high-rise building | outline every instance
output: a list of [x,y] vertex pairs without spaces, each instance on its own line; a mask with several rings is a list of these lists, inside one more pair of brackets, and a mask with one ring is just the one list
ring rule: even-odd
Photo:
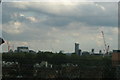
[[99,54],[102,54],[102,50],[99,50]]
[[79,50],[79,56],[83,55],[82,54],[82,50],[80,48]]
[[77,43],[75,43],[75,53],[79,55],[79,44]]
[[94,49],[91,49],[91,53],[94,54]]

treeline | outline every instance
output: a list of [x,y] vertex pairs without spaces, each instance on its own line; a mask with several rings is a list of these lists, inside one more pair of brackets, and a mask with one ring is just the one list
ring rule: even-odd
[[[47,78],[50,78],[50,75],[54,76],[54,78],[63,77],[67,77],[74,78],[75,76],[81,78],[89,77],[94,78],[96,75],[96,77],[107,78],[114,78],[115,76],[115,70],[112,66],[111,56],[105,56],[105,57],[98,55],[100,56],[92,55],[84,55],[80,56],[74,53],[68,56],[68,55],[62,53],[58,53],[46,52],[39,51],[38,53],[3,53],[2,56],[2,60],[8,62],[18,62],[19,64],[20,65],[16,67],[12,67],[17,71],[11,71],[11,72],[7,70],[9,68],[4,68],[3,66],[3,73],[5,78],[6,76],[4,75],[13,73],[12,77],[13,76],[14,77],[21,74],[23,77],[28,76],[30,77],[31,75],[32,77],[35,72],[35,68],[32,66],[36,63],[41,63],[43,61],[47,61],[48,63],[53,65],[53,68],[41,68],[37,69],[37,73],[36,77],[42,78],[40,77],[46,78],[47,75]],[[70,66],[68,67],[62,67],[63,64],[69,64],[67,63],[73,64],[78,66],[74,67]],[[11,68],[8,70],[12,70]],[[56,72],[57,71],[59,72]]]
[[111,65],[111,57],[109,56],[104,56],[106,57],[101,56],[91,55],[86,55],[80,56],[74,53],[73,53],[69,56],[65,54],[61,53],[44,52],[43,52],[39,51],[38,53],[3,53],[2,56],[2,60],[8,62],[6,61],[11,62],[17,62],[22,64],[23,63],[28,64],[26,63],[30,64],[41,63],[41,61],[46,61],[51,64],[58,65],[64,64],[68,63],[77,64],[81,66],[102,66],[108,64],[106,65]]

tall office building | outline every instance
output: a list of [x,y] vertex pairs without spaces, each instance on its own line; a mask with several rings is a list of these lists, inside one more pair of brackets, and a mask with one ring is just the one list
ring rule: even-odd
[[79,55],[79,44],[77,43],[75,43],[75,53]]
[[82,54],[82,50],[80,48],[79,51],[78,55],[81,56]]
[[91,49],[91,54],[94,54],[94,49]]

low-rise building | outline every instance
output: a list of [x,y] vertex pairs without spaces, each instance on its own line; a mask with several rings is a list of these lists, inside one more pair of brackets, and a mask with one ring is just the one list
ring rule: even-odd
[[17,47],[17,52],[29,52],[29,48],[24,46],[20,46],[22,47]]

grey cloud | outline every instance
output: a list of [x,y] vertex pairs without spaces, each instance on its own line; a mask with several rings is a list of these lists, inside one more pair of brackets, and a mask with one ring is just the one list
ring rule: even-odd
[[[105,7],[107,9],[109,10],[104,11],[103,11],[96,7],[92,5],[82,5],[84,6],[79,8],[79,5],[77,9],[79,10],[77,12],[76,10],[74,11],[73,12],[73,15],[69,15],[72,14],[72,13],[64,13],[60,12],[62,13],[60,14],[49,13],[49,10],[48,12],[43,10],[44,9],[39,8],[41,9],[35,9],[35,8],[31,6],[26,6],[28,7],[24,9],[12,7],[10,3],[5,3],[3,6],[3,23],[7,21],[11,20],[9,15],[15,12],[21,13],[22,12],[32,12],[36,13],[37,16],[36,17],[38,16],[38,18],[42,19],[41,18],[40,16],[45,15],[47,16],[47,20],[41,24],[43,24],[53,26],[63,26],[68,24],[73,21],[81,22],[85,23],[89,25],[104,26],[117,26],[117,13],[116,9],[110,12],[109,9],[108,8],[111,8],[113,4],[114,5],[117,5],[114,3],[109,5],[112,5],[108,7],[107,8]],[[27,21],[25,20],[27,19],[21,17],[17,19],[21,21],[23,22]],[[107,4],[107,5],[110,3],[104,3],[102,4]],[[6,6],[4,5],[8,5]],[[10,6],[10,7],[7,6]],[[7,13],[8,12],[10,13]],[[80,16],[81,15],[83,16]]]
[[61,17],[52,17],[48,18],[45,22],[44,20],[43,24],[51,26],[60,27],[58,26],[63,27],[64,27],[68,25],[69,23],[73,21],[74,20],[69,19],[71,18]]
[[[36,5],[31,6],[28,6],[24,9],[17,7],[16,7],[11,3],[3,3],[3,24],[6,24],[12,21],[14,22],[16,19],[19,23],[20,21],[23,25],[21,26],[25,26],[28,27],[23,29],[25,30],[21,33],[17,34],[12,34],[7,32],[3,31],[3,36],[6,40],[15,41],[29,41],[34,40],[32,41],[40,40],[41,43],[47,42],[47,40],[51,40],[51,43],[48,44],[53,44],[56,39],[61,40],[61,44],[59,44],[64,48],[69,48],[67,44],[68,44],[71,46],[70,44],[75,44],[73,43],[77,41],[81,42],[81,45],[85,47],[87,46],[86,42],[86,40],[88,44],[90,42],[89,37],[98,33],[100,32],[96,31],[101,26],[109,28],[112,26],[117,26],[117,12],[116,10],[112,10],[113,6],[112,5],[117,5],[115,4],[110,4],[111,6],[105,6],[105,4],[109,4],[110,3],[104,3],[104,5],[106,8],[106,11],[102,11],[101,9],[97,8],[93,7],[95,6],[90,7],[90,5],[81,7],[77,6],[77,10],[73,10],[73,13],[67,13],[61,12],[58,14],[52,13],[48,11],[45,11],[44,8],[42,9],[38,7],[38,9],[35,8]],[[18,17],[13,17],[12,19],[11,15],[15,13],[22,13],[28,16],[32,16],[40,20],[44,20],[35,23],[31,23],[27,18],[26,20],[26,16]],[[52,32],[52,28],[54,27],[58,29],[58,31]],[[87,29],[82,29],[79,27],[87,27]],[[96,44],[94,42],[90,44],[93,45],[95,45],[96,47]],[[77,34],[73,34],[73,33],[78,33],[78,34],[78,36],[73,36]],[[69,25],[72,23],[76,23],[71,26]],[[57,45],[55,47],[57,48],[61,46]],[[79,36],[79,33],[81,37],[77,37]],[[107,36],[111,34],[106,34]],[[89,34],[89,36],[86,35]],[[47,46],[47,43],[45,43],[46,44]],[[66,45],[64,44],[67,43]],[[30,44],[33,45],[35,44]],[[62,46],[67,46],[65,47]],[[17,2],[16,4],[18,4]],[[32,5],[32,3],[30,4]],[[100,4],[102,5],[102,3]],[[115,6],[114,8],[116,8]],[[80,12],[79,10],[80,8]],[[114,36],[113,34],[112,36]],[[68,6],[69,8],[69,5]],[[79,24],[80,23],[82,24]],[[4,27],[3,28],[4,30]],[[52,34],[49,34],[50,33]]]
[[[89,6],[83,5],[82,9],[81,7],[80,10],[81,10],[80,12],[75,10],[74,12],[73,10],[73,14],[75,12],[78,14],[70,15],[70,16],[68,15],[72,13],[66,13],[68,14],[61,13],[61,15],[53,14],[55,15],[53,17],[52,13],[49,13],[44,11],[36,10],[38,13],[42,13],[48,15],[48,19],[45,23],[49,25],[57,25],[55,26],[59,25],[57,26],[61,25],[61,26],[65,25],[65,21],[66,23],[66,25],[73,21],[81,22],[85,23],[89,25],[98,26],[109,26],[107,27],[111,26],[109,27],[114,26],[118,26],[117,20],[118,14],[117,16],[118,11],[117,10],[117,3],[109,3],[111,4],[107,3],[102,3],[104,4],[103,6],[103,8],[105,4],[109,5],[106,7],[105,5],[105,11],[99,10],[101,9],[94,7],[96,6],[87,5]],[[111,9],[112,7],[116,8],[116,9]],[[50,17],[52,16],[52,17],[50,20],[49,17]],[[82,14],[82,16],[78,15],[81,14]],[[57,15],[57,18],[55,18],[56,16]],[[79,5],[78,8],[79,9]]]
[[[19,34],[11,34],[4,31],[2,31],[2,33],[3,37],[7,40],[14,41],[12,40],[17,41],[25,41],[38,40],[43,40],[41,41],[48,40],[53,40],[56,38],[53,36],[49,36],[48,33],[50,30],[45,28],[46,29],[42,29],[37,27],[36,28],[34,27],[30,27],[33,25],[30,26],[29,24],[29,28],[31,29],[25,29],[25,31]],[[37,30],[36,31],[36,29],[37,29]]]

